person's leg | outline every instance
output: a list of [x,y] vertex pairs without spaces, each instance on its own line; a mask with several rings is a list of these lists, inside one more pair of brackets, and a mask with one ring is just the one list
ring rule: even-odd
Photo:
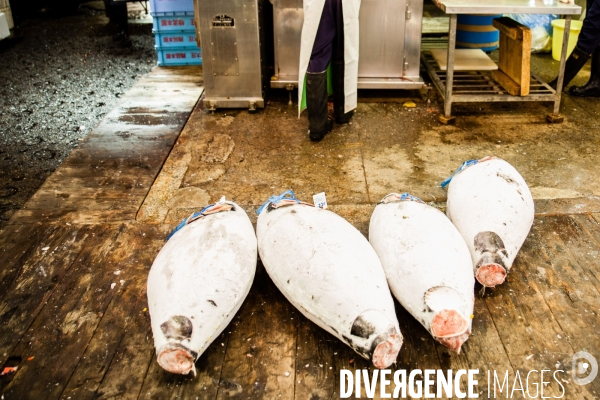
[[127,7],[127,3],[122,1],[106,0],[105,3],[107,14],[110,21],[116,28],[118,37],[128,37]]
[[587,0],[586,15],[579,36],[578,35],[577,47],[584,52],[591,55],[600,44],[600,0]]
[[328,91],[327,90],[327,67],[331,59],[332,48],[335,35],[335,19],[333,7],[334,0],[326,0],[317,32],[306,74],[306,101],[309,125],[309,135],[311,140],[316,141],[320,141],[331,130],[333,123],[328,117],[327,106]]
[[592,59],[590,77],[589,81],[583,86],[578,87],[572,86],[569,91],[571,95],[583,97],[600,97],[600,47],[597,47],[594,51],[592,55]]
[[600,1],[596,0],[588,0],[586,17],[584,20],[583,26],[578,39],[577,47],[586,52],[592,53],[592,58],[590,78],[588,82],[584,86],[578,87],[571,87],[569,93],[576,96],[587,97],[600,97],[600,6]]
[[342,124],[348,123],[353,115],[353,110],[345,114],[345,103],[344,80],[345,65],[344,58],[344,32],[342,0],[335,0],[336,26],[336,35],[333,41],[332,72],[333,86],[334,107],[335,119],[337,123]]
[[325,0],[324,8],[322,12],[309,63],[307,70],[310,73],[318,73],[326,70],[332,56],[333,43],[336,33],[336,27],[335,12],[334,8],[336,0]]
[[[576,46],[566,62],[563,83],[563,89],[566,87],[582,68],[600,43],[600,0],[587,0],[587,8],[586,15]],[[549,84],[556,89],[557,78]]]

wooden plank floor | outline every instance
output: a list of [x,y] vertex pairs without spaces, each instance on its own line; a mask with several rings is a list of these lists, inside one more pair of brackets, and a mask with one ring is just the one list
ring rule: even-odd
[[[148,270],[174,225],[136,221],[136,215],[202,91],[196,70],[156,69],[133,88],[82,145],[63,164],[0,234],[0,371],[9,366],[18,370],[0,377],[0,399],[292,399],[311,400],[340,398],[340,369],[374,371],[369,362],[303,317],[277,290],[260,263],[252,289],[234,320],[197,361],[197,377],[169,375],[156,362],[145,293]],[[405,342],[393,370],[436,369],[479,369],[477,391],[482,399],[495,396],[488,392],[488,371],[496,372],[501,380],[508,371],[510,389],[518,373],[524,383],[529,370],[564,370],[558,375],[567,399],[600,399],[600,377],[587,386],[575,386],[571,374],[573,353],[584,350],[600,360],[600,217],[596,200],[536,201],[537,216],[531,232],[515,262],[506,285],[477,296],[472,335],[458,356],[439,344],[397,303],[396,309]],[[332,206],[366,234],[370,204]],[[560,396],[562,388],[546,374],[544,396]],[[162,98],[168,98],[169,108],[161,109]],[[516,391],[512,398],[524,398],[526,392]],[[507,398],[507,389],[494,397]],[[540,373],[532,375],[539,387]],[[532,397],[536,386],[528,386]],[[378,386],[375,398],[382,398]]]
[[153,183],[194,107],[203,91],[201,69],[197,67],[180,67],[176,68],[156,68],[142,78],[123,96],[121,101],[65,160],[57,170],[46,181],[40,189],[10,221],[14,224],[48,222],[92,223],[115,222],[133,220],[150,187]]
[[[0,234],[0,245],[5,261],[0,272],[3,291],[0,297],[0,366],[18,366],[16,373],[0,377],[0,391],[5,399],[191,398],[210,399],[240,398],[263,399],[339,399],[339,369],[373,369],[367,362],[298,313],[278,291],[260,265],[250,294],[234,320],[197,363],[198,377],[182,377],[166,373],[156,364],[147,308],[145,287],[148,269],[164,242],[171,226],[132,222],[116,224],[12,224]],[[562,369],[567,399],[595,399],[600,392],[599,381],[586,386],[574,385],[570,376],[572,354],[584,350],[600,359],[600,214],[538,217],[505,285],[477,297],[473,333],[460,355],[452,353],[432,340],[426,331],[397,304],[397,313],[406,342],[393,369],[480,369],[478,390],[483,398],[487,397],[487,371],[509,372],[511,386],[517,370],[524,378],[529,370]],[[554,381],[545,388],[545,395],[560,396],[561,390]]]

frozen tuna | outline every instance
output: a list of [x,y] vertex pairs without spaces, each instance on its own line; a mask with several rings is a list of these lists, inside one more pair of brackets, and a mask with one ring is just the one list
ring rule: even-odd
[[444,182],[442,186],[448,185],[447,214],[463,237],[470,251],[476,278],[485,287],[494,287],[504,282],[518,252],[527,237],[534,220],[534,205],[532,196],[526,183],[517,170],[504,160],[494,157],[487,157],[480,160],[471,160],[464,163],[455,174]]
[[371,360],[376,368],[386,368],[395,362],[402,343],[402,338],[395,313],[394,305],[381,264],[373,249],[363,235],[347,221],[333,212],[299,202],[289,190],[280,196],[272,197],[258,210],[257,232],[259,253],[266,270],[276,285],[290,302],[310,320],[348,345],[365,358]]
[[161,250],[153,263],[148,277],[147,290],[150,317],[158,363],[169,372],[181,374],[195,373],[195,361],[231,321],[249,292],[255,273],[257,261],[257,244],[254,229],[245,211],[235,203],[222,199],[217,203],[207,207],[182,222]]
[[462,345],[468,338],[471,331],[474,302],[474,276],[470,253],[461,235],[447,217],[440,211],[425,204],[419,199],[406,193],[401,195],[393,193],[385,197],[376,207],[371,217],[369,231],[369,240],[380,259],[392,292],[403,307],[415,317],[431,334],[436,340],[454,351],[459,352]]

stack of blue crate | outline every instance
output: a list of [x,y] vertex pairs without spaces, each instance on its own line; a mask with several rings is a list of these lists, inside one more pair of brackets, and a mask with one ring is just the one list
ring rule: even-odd
[[157,52],[158,66],[170,66],[201,65],[202,61],[201,50],[198,46],[196,40],[196,33],[194,15],[194,7],[193,0],[150,0],[150,8],[153,19],[153,32],[155,36],[155,48]]

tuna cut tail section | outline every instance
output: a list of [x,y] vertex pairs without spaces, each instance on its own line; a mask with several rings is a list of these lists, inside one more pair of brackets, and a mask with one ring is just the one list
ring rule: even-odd
[[496,263],[487,263],[489,264],[484,264],[479,267],[476,272],[476,277],[477,281],[481,283],[484,287],[488,287],[492,288],[503,283],[505,280],[507,275],[507,271],[503,265]]
[[478,233],[474,239],[474,244],[475,250],[481,253],[481,257],[476,265],[476,278],[483,286],[492,288],[503,283],[508,275],[508,269],[505,260],[508,256],[505,246],[499,235],[493,232],[488,231]]
[[193,332],[193,325],[190,319],[185,316],[177,315],[161,324],[161,329],[163,333],[168,341],[161,349],[157,351],[157,360],[160,366],[171,373],[187,375],[191,372],[196,376],[195,361],[198,354],[185,346],[181,342],[190,340]]
[[432,333],[435,339],[440,343],[459,354],[462,345],[466,342],[470,335],[469,322],[455,310],[448,310],[444,309],[436,313],[432,321],[431,326]]
[[160,350],[157,356],[157,361],[162,368],[172,373],[186,375],[192,372],[196,377],[195,360],[194,352],[193,352],[183,346],[175,344],[169,344]]
[[388,333],[387,338],[382,340],[375,346],[375,350],[373,352],[372,361],[375,367],[379,369],[384,369],[395,363],[398,355],[403,343],[401,335],[396,332],[395,328],[392,328],[393,332]]
[[351,330],[351,338],[346,337],[346,341],[361,355],[367,359],[371,360],[376,368],[380,369],[384,369],[395,363],[403,342],[401,333],[388,318],[385,314],[378,310],[367,310],[359,315],[353,323]]

